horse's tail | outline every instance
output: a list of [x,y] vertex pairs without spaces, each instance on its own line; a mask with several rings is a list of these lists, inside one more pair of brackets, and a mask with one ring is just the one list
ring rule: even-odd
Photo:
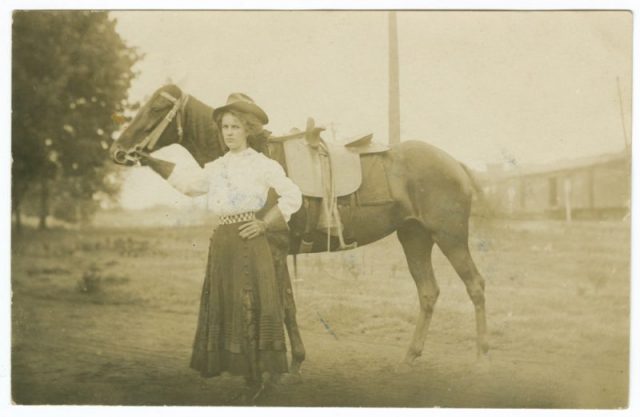
[[470,168],[465,164],[460,162],[461,166],[467,175],[475,192],[477,201],[483,204],[485,201],[485,194],[483,189],[477,180],[476,176]]

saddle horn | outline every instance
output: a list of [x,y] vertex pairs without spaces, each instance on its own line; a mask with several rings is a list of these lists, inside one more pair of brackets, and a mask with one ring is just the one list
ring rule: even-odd
[[275,136],[271,136],[267,139],[271,142],[284,142],[289,140],[294,139],[300,138],[304,136],[306,140],[310,145],[315,147],[319,144],[321,139],[319,133],[327,129],[323,127],[319,127],[315,126],[315,120],[310,116],[307,120],[307,123],[305,131],[301,131],[297,128],[293,128],[289,134],[282,136],[277,137]]
[[316,127],[314,119],[311,117],[309,117],[306,124],[305,137],[310,146],[317,147],[319,144],[321,139],[320,137],[320,133],[326,129],[322,127]]

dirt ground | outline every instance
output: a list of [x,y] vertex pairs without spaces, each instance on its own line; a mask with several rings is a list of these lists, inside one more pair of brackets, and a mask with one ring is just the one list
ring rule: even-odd
[[[300,384],[277,386],[258,400],[258,406],[342,406],[544,408],[619,408],[627,405],[630,296],[630,236],[628,223],[600,222],[500,222],[476,223],[472,229],[471,251],[485,279],[491,351],[488,363],[476,363],[473,309],[461,282],[437,248],[433,259],[441,291],[423,354],[411,368],[398,368],[410,340],[418,309],[416,291],[395,236],[350,252],[300,256],[295,292],[299,325],[307,352]],[[39,232],[28,229],[12,240],[12,394],[15,404],[172,405],[233,405],[243,382],[236,378],[201,379],[188,365],[209,236],[209,228],[193,226],[131,229],[93,228]],[[323,322],[329,325],[335,336],[325,329]]]

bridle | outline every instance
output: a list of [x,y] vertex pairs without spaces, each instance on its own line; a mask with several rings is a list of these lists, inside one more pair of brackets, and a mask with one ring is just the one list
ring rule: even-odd
[[134,149],[139,151],[145,149],[152,153],[160,137],[168,126],[177,115],[177,123],[178,143],[181,143],[183,139],[184,133],[182,125],[182,113],[189,99],[189,95],[185,94],[181,98],[176,98],[166,92],[160,92],[161,96],[173,103],[173,107],[159,124],[146,136],[144,140],[135,146]]
[[129,151],[121,151],[115,158],[123,162],[130,161],[135,163],[139,163],[141,153],[152,152],[161,136],[172,121],[177,115],[177,125],[178,143],[182,143],[184,134],[182,115],[189,98],[189,94],[185,94],[181,97],[177,98],[168,93],[163,91],[158,94],[173,103],[173,107],[171,109],[163,119],[141,142],[137,144]]

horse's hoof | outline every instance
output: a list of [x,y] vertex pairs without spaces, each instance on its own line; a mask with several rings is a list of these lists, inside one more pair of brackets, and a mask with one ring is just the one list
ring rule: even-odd
[[227,401],[228,405],[236,405],[240,406],[245,405],[250,405],[250,399],[252,395],[252,393],[247,390],[245,391],[239,392],[234,394],[229,397]]
[[302,381],[301,375],[298,373],[285,373],[281,374],[278,380],[278,384],[283,385],[293,385],[300,384]]
[[246,387],[240,392],[234,396],[229,399],[231,400],[227,402],[232,405],[245,406],[251,406],[256,405],[257,401],[267,396],[273,391],[273,386],[270,384],[263,383],[256,385]]
[[261,384],[252,394],[247,403],[248,405],[252,405],[256,403],[258,399],[264,396],[265,392],[267,388],[265,384]]

